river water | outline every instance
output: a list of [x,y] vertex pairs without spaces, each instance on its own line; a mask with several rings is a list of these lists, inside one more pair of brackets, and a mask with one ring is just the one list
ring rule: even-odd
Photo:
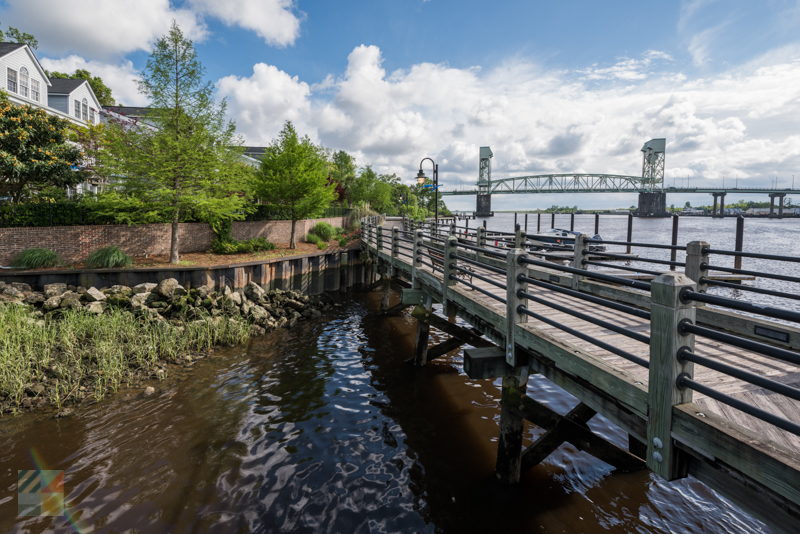
[[[616,475],[608,465],[565,445],[527,474],[518,488],[499,487],[493,476],[498,414],[498,383],[469,380],[462,372],[458,354],[417,370],[404,362],[412,353],[414,322],[410,317],[383,317],[374,313],[378,293],[343,299],[341,307],[323,318],[253,340],[247,348],[227,349],[156,384],[156,395],[144,398],[138,391],[122,391],[98,404],[80,407],[67,419],[27,415],[0,420],[0,532],[306,532],[361,533],[418,532],[675,533],[692,532],[723,533],[768,532],[759,522],[692,478],[665,484],[647,472]],[[67,518],[16,518],[16,470],[37,468],[64,469]],[[531,394],[562,413],[576,401],[541,377],[531,377]],[[598,416],[591,423],[594,430],[622,445],[625,435]],[[532,440],[540,431],[530,426],[526,436]]]
[[[742,249],[747,252],[782,255],[800,256],[800,218],[771,219],[765,218],[745,218]],[[684,246],[691,241],[707,241],[713,249],[734,251],[736,222],[734,217],[719,218],[686,216],[679,219],[678,245]],[[634,218],[632,226],[632,241],[642,243],[671,244],[672,218]],[[711,293],[761,304],[784,307],[800,311],[800,300],[782,298],[739,290],[712,288]],[[761,259],[743,258],[741,269],[800,277],[800,264]],[[599,234],[604,240],[627,241],[627,215],[600,215]],[[800,284],[765,278],[744,281],[745,285],[800,295]],[[486,221],[488,230],[514,232],[514,213],[499,213]],[[591,214],[577,214],[575,218],[574,230],[593,235],[595,217]],[[630,251],[642,257],[666,260],[670,259],[669,250],[635,247]],[[654,271],[664,271],[670,267],[651,263],[633,261],[616,264]],[[711,266],[733,267],[734,257],[723,255],[711,255],[710,262]],[[570,216],[566,214],[555,214],[555,228],[570,229]],[[537,233],[537,214],[528,214],[528,233]],[[541,232],[551,228],[551,214],[541,214]],[[608,245],[609,252],[625,252],[625,247]],[[525,214],[518,214],[517,221],[524,229]],[[471,228],[483,223],[483,219],[469,221]],[[685,259],[685,254],[679,251],[676,260],[682,263]]]

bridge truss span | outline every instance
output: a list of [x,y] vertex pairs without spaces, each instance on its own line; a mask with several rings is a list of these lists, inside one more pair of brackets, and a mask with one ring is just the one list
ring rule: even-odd
[[[653,185],[652,181],[641,177],[615,174],[595,174],[566,173],[564,174],[554,174],[532,175],[508,178],[492,181],[489,189],[490,193],[575,193],[598,192],[631,192],[635,193],[651,190]],[[442,195],[473,195],[478,192],[471,188],[467,190],[459,190],[443,191]]]

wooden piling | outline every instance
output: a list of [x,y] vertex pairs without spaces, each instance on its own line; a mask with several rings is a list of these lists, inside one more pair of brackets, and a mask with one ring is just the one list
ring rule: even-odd
[[[679,216],[676,214],[672,214],[672,235],[671,244],[673,247],[677,246],[678,238],[678,234]],[[677,257],[677,250],[674,248],[672,248],[670,254],[670,261],[675,262]],[[675,271],[675,265],[671,265],[670,270]]]
[[555,228],[555,212],[552,212],[551,215],[551,228]]
[[541,212],[540,212],[538,213],[537,214],[537,225],[536,229],[537,233],[541,232]]
[[[735,243],[734,250],[738,252],[742,252],[743,242],[744,218],[741,214],[737,216],[736,224]],[[734,268],[741,269],[742,263],[742,256],[734,256]]]
[[[420,320],[418,319],[415,350],[414,363],[417,366],[422,366],[426,365],[428,356],[428,346],[430,327],[430,323],[426,320]],[[426,312],[430,312],[432,308],[432,299],[430,295],[426,294],[423,306]]]
[[594,215],[595,215],[594,220],[594,235],[598,235],[599,233],[599,228],[600,214],[596,212]]
[[[632,213],[629,212],[627,222],[627,232],[626,237],[627,235],[626,241],[629,243],[632,241],[632,229],[633,217]],[[626,248],[626,253],[631,254],[631,246],[632,245],[628,244]]]
[[575,213],[573,212],[571,213],[570,214],[570,231],[574,231],[575,221]]

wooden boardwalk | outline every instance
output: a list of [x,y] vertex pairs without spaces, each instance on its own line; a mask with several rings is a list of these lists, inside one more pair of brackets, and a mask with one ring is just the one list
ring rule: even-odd
[[[510,335],[516,350],[529,355],[523,375],[539,372],[577,397],[588,412],[584,420],[599,412],[618,425],[647,450],[647,466],[670,479],[692,474],[777,526],[796,525],[800,515],[800,436],[695,391],[668,405],[668,413],[659,415],[656,405],[656,387],[651,388],[652,370],[597,344],[606,344],[649,363],[652,347],[651,320],[617,310],[554,290],[528,284],[526,292],[546,302],[564,307],[569,313],[524,298],[520,303],[528,310],[591,339],[585,339],[531,316],[508,322],[507,289],[508,278],[497,270],[507,267],[495,248],[487,253],[458,249],[458,256],[474,260],[456,263],[474,274],[446,285],[440,252],[431,257],[429,247],[443,249],[442,241],[419,235],[425,247],[399,241],[398,232],[374,230],[365,237],[365,248],[394,278],[407,280],[416,290],[445,305],[502,348]],[[695,363],[690,378],[706,387],[800,426],[800,401]],[[800,387],[800,366],[696,334],[692,353],[785,385]],[[764,338],[751,335],[758,328],[780,333],[781,341],[769,340],[770,344],[796,353],[800,347],[800,328],[700,303],[692,304],[697,324],[764,343]],[[649,312],[652,305],[649,292],[583,277],[554,265],[525,267],[522,273],[530,278]],[[655,418],[667,418],[666,454],[680,454],[682,468],[660,466],[662,441],[652,440]],[[645,337],[645,343],[574,315],[581,313]],[[501,417],[501,446],[504,434],[503,420],[508,418],[505,408]],[[419,264],[410,260],[414,253],[423,259]],[[498,450],[498,470],[503,463]],[[504,400],[508,391],[504,380]]]

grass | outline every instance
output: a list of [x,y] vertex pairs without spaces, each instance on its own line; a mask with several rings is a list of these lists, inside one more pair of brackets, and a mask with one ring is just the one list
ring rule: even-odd
[[57,253],[49,249],[41,248],[30,248],[19,253],[12,261],[12,266],[17,268],[30,269],[53,267],[61,263],[61,261]]
[[90,268],[113,268],[126,267],[132,264],[132,258],[123,252],[118,247],[110,246],[93,251],[87,258],[86,265]]
[[68,311],[60,315],[53,314],[39,320],[25,307],[14,305],[0,305],[0,388],[0,401],[17,409],[26,395],[26,390],[36,384],[44,385],[43,396],[58,409],[65,403],[78,398],[81,386],[97,399],[116,389],[125,381],[153,370],[159,360],[178,362],[188,354],[208,351],[216,345],[233,345],[243,343],[249,338],[249,323],[223,318],[194,321],[178,326],[162,321],[152,321],[125,311],[113,309],[102,315],[90,315],[81,310]]
[[336,233],[336,231],[332,225],[326,222],[317,222],[312,228],[309,232],[314,234],[326,242],[330,241]]

